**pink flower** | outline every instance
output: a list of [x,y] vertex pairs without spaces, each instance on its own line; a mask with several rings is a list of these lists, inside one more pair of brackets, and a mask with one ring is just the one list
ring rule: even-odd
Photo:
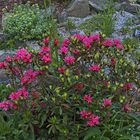
[[100,124],[99,123],[99,117],[93,114],[91,115],[90,116],[87,122],[87,125],[92,126]]
[[92,99],[91,95],[84,95],[83,98],[83,100],[89,103],[93,102],[92,101]]
[[69,43],[70,45],[70,40],[66,38],[66,39],[63,40],[61,46],[62,47],[68,47]]
[[71,37],[73,37],[80,41],[83,40],[84,36],[80,34],[75,34]]
[[47,63],[51,62],[51,55],[48,53],[46,53],[46,54],[42,56],[41,60],[45,63]]
[[107,39],[103,41],[102,44],[104,46],[105,46],[109,47],[114,45],[114,43],[113,39]]
[[130,90],[131,88],[132,90],[133,84],[131,83],[126,83],[123,85],[123,89],[126,91]]
[[65,72],[65,67],[63,65],[62,67],[58,67],[58,72],[62,74],[66,73]]
[[121,40],[119,39],[114,39],[114,41],[113,39],[114,43],[116,46],[121,44]]
[[127,103],[125,103],[122,108],[123,111],[127,112],[131,112],[131,109],[129,104]]
[[48,45],[49,39],[49,37],[48,37],[44,39],[43,42],[45,45]]
[[87,49],[89,49],[91,45],[91,42],[89,38],[87,37],[86,36],[83,40],[83,44],[85,45]]
[[96,33],[97,34],[91,35],[90,34],[89,38],[91,42],[95,41],[99,41],[100,39],[100,34]]
[[116,48],[121,50],[125,48],[124,47],[122,44],[120,39],[114,39],[114,44],[116,47]]
[[46,46],[42,46],[41,48],[41,52],[39,53],[44,53],[42,54],[49,52],[50,52],[50,47]]
[[22,84],[29,83],[30,83],[34,80],[36,79],[34,78],[38,77],[36,76],[40,74],[40,71],[33,71],[33,69],[28,69],[30,70],[27,70],[21,78],[20,80]]
[[6,56],[5,61],[7,62],[11,62],[12,60],[13,59],[9,56]]
[[74,49],[73,48],[72,53],[77,54],[81,53],[80,52],[80,50],[78,49]]
[[93,64],[89,66],[89,70],[92,71],[98,72],[100,70],[100,66],[96,64]]
[[21,95],[20,96],[18,92],[12,92],[9,96],[9,98],[13,100],[17,100]]
[[111,99],[105,98],[107,99],[103,99],[102,107],[103,105],[103,107],[107,107],[112,105],[112,103]]
[[15,104],[11,103],[11,107],[15,110],[19,107]]
[[88,111],[84,110],[83,109],[80,113],[81,117],[84,119],[90,118],[89,117],[92,113]]
[[55,38],[53,42],[54,46],[58,46],[58,40],[56,39]]
[[0,69],[3,69],[7,67],[7,63],[4,61],[2,62],[0,62]]
[[3,100],[5,101],[0,102],[0,108],[1,108],[5,111],[6,111],[11,108],[16,109],[17,109],[17,105],[8,100]]
[[60,47],[60,48],[58,52],[61,54],[67,54],[68,52],[68,48],[64,46]]
[[64,59],[65,63],[67,63],[67,65],[68,65],[72,64],[75,60],[75,57],[71,56],[66,56]]
[[31,55],[28,51],[27,53],[27,50],[23,48],[19,48],[16,52],[16,54],[14,56],[14,60],[16,61],[21,60],[26,63],[27,62],[32,62]]
[[46,46],[44,46],[40,49],[42,50],[38,53],[40,58],[45,64],[51,62],[51,56],[49,52],[50,52],[50,47]]
[[16,92],[12,92],[9,96],[10,99],[13,100],[17,100],[21,97],[24,97],[26,99],[28,95],[28,93],[25,87],[24,87],[20,89]]
[[117,44],[119,45],[116,45],[116,48],[120,50],[123,50],[124,48],[125,47],[121,44]]

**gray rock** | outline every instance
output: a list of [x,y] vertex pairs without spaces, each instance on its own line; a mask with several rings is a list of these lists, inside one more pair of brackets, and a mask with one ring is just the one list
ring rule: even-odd
[[40,47],[37,42],[38,41],[32,40],[28,41],[25,42],[26,46],[30,48],[35,50],[39,50],[40,48]]
[[9,51],[11,50],[5,51],[4,50],[2,51],[1,49],[0,54],[0,61],[4,61],[7,55],[8,56],[12,56],[16,53],[13,51]]
[[0,70],[0,83],[3,83],[4,82],[8,84],[9,82],[8,78],[5,73],[4,71]]
[[81,17],[82,18],[88,16],[90,12],[88,0],[75,0],[71,2],[67,10],[68,16],[77,17]]
[[89,4],[91,7],[92,9],[93,7],[93,10],[97,11],[97,12],[105,10],[107,7],[106,7],[108,3],[108,0],[89,0]]
[[[133,14],[137,13],[138,10],[140,10],[140,5],[139,4],[135,4],[126,2],[124,2],[120,4],[119,8],[124,10],[125,11]],[[118,8],[118,10],[119,10],[119,9]]]
[[57,12],[56,15],[57,21],[60,23],[65,22],[67,19],[67,14],[66,10],[63,10],[61,13]]
[[140,0],[137,0],[137,3],[140,4]]

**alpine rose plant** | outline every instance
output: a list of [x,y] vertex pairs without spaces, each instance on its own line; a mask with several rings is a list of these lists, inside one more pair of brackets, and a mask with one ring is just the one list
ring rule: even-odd
[[[19,48],[13,56],[7,56],[4,61],[0,61],[0,68],[7,76],[8,80],[8,84],[6,87],[11,89],[1,92],[0,102],[1,116],[1,125],[4,131],[3,132],[0,126],[0,139],[9,139],[22,140],[26,139],[43,140],[69,140],[73,139],[78,140],[88,140],[109,139],[114,140],[123,139],[124,134],[128,134],[131,139],[137,136],[136,130],[137,126],[137,119],[130,117],[135,109],[135,107],[131,102],[131,97],[132,89],[137,91],[139,84],[137,77],[137,66],[131,61],[126,58],[130,53],[127,45],[122,43],[118,38],[106,38],[100,33],[87,35],[75,34],[67,38],[65,38],[61,41],[56,38],[51,41],[51,37],[47,37],[43,40],[39,42],[40,46],[39,50],[35,50],[30,48]],[[131,126],[135,126],[132,129]]]

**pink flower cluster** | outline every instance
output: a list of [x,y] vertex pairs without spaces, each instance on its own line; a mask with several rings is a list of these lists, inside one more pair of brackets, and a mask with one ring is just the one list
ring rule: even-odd
[[25,98],[26,99],[28,95],[28,92],[25,87],[24,87],[20,89],[16,92],[12,92],[9,96],[10,99],[13,100],[17,100],[21,97]]
[[114,39],[111,38],[104,40],[102,43],[103,46],[111,47],[112,46],[116,46],[117,49],[123,50],[124,48],[124,47],[121,42],[120,39]]
[[103,99],[102,107],[103,105],[103,107],[107,107],[112,105],[112,103],[111,99],[105,98],[107,99]]
[[75,58],[74,56],[66,56],[64,59],[64,60],[67,65],[71,65],[73,62],[74,64]]
[[63,40],[61,45],[58,51],[60,54],[65,54],[65,56],[68,52],[68,45],[70,44],[70,40],[66,38],[66,39]]
[[93,102],[92,101],[92,99],[91,95],[84,95],[83,98],[83,100],[89,103]]
[[92,126],[100,124],[99,123],[99,117],[98,116],[93,114],[90,112],[86,110],[82,110],[80,113],[80,114],[83,119],[87,119],[87,125]]
[[65,54],[65,56],[68,52],[68,48],[64,46],[61,46],[59,50],[57,51],[61,54]]
[[51,47],[46,46],[42,46],[44,47],[41,47],[41,51],[39,52],[39,56],[40,58],[45,64],[51,62],[50,48]]
[[89,66],[89,70],[91,71],[98,72],[100,69],[100,65],[97,64],[93,64]]
[[96,33],[97,34],[91,34],[90,36],[79,34],[75,34],[71,37],[78,39],[76,40],[82,41],[86,38],[89,38],[90,43],[91,42],[95,41],[99,41],[100,39],[100,34]]
[[9,56],[6,56],[5,61],[7,62],[11,62],[12,60],[13,59]]
[[58,71],[60,74],[64,74],[65,72],[65,67],[63,66],[59,67],[58,66]]
[[16,109],[17,109],[17,105],[8,100],[3,100],[5,101],[0,102],[0,108],[1,108],[5,111],[6,111],[11,108]]
[[73,37],[77,39],[77,40],[82,41],[82,43],[87,47],[85,48],[89,49],[91,45],[94,41],[99,41],[100,39],[100,34],[96,34],[88,36],[87,35],[75,34],[71,37]]
[[49,41],[49,37],[48,37],[44,39],[43,38],[43,43],[46,45],[48,45]]
[[16,52],[16,54],[14,56],[14,60],[17,61],[21,60],[22,61],[26,63],[28,62],[32,62],[31,56],[31,52],[30,54],[25,48],[19,48]]
[[92,116],[91,114],[87,122],[87,125],[92,126],[96,125],[94,124],[98,125],[99,123],[99,117],[96,115],[92,114]]
[[5,62],[0,62],[0,69],[3,69],[7,67],[7,63],[4,61]]
[[126,83],[123,85],[123,89],[126,91],[130,90],[131,88],[132,90],[133,84],[131,83]]
[[43,72],[38,70],[34,71],[34,70],[30,68],[30,69],[25,72],[23,76],[23,77],[20,78],[21,83],[23,84],[27,83],[31,83],[36,77],[38,75],[42,73]]

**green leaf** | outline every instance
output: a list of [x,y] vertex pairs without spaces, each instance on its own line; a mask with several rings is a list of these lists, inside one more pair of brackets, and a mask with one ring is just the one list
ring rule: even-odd
[[46,114],[43,114],[43,116],[41,116],[41,123],[40,127],[42,127],[44,123],[45,122],[47,117]]
[[123,136],[117,140],[132,140],[132,137],[130,136],[125,136],[127,135]]
[[[92,139],[93,140],[110,140],[110,138],[102,136],[97,136],[96,139]],[[90,140],[91,140],[91,139],[90,139]]]
[[90,140],[90,138],[92,138],[93,136],[97,137],[95,136],[100,136],[101,134],[101,130],[100,132],[99,128],[91,128],[93,127],[89,128],[86,132],[85,136],[83,140]]

